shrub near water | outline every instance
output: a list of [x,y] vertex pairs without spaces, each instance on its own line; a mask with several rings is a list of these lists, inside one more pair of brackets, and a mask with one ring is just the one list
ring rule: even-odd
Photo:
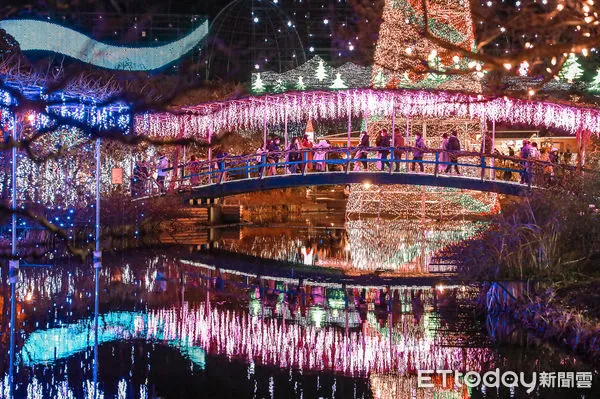
[[453,248],[460,271],[466,278],[488,280],[505,280],[534,278],[561,281],[596,275],[599,269],[595,264],[600,257],[600,216],[597,210],[600,199],[600,185],[596,175],[563,184],[550,190],[536,191],[529,197],[504,201],[502,212],[494,218],[491,229],[468,241],[457,245]]

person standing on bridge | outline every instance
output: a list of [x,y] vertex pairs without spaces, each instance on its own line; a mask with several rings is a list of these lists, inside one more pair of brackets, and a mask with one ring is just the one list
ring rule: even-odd
[[[369,141],[369,136],[366,131],[362,131],[358,147],[358,150],[355,156],[355,159],[362,159],[363,170],[367,170],[368,168],[367,161],[366,161],[368,153],[367,150],[370,144]],[[360,168],[359,163],[355,163],[355,171],[358,171]]]
[[316,171],[321,172],[326,172],[327,170],[325,161],[327,150],[326,149],[332,146],[325,140],[320,140],[318,144],[313,147],[315,149],[314,156],[314,160],[317,161],[315,165]]
[[287,155],[288,160],[291,164],[288,165],[288,169],[290,173],[295,174],[298,169],[298,164],[294,163],[301,161],[301,153],[300,151],[301,147],[299,138],[295,136],[292,140],[287,149],[288,154]]
[[226,168],[227,166],[225,160],[228,156],[228,153],[222,148],[219,145],[215,150],[216,169],[219,171],[217,176],[218,182],[222,182],[227,180],[227,175]]
[[304,172],[305,167],[307,171],[311,171],[313,168],[312,159],[313,161],[313,155],[311,150],[314,144],[309,138],[308,134],[304,134],[301,144],[302,151],[304,150],[301,154],[307,162],[300,165],[303,173]]
[[162,152],[158,152],[158,159],[156,169],[157,167],[157,177],[156,181],[159,187],[161,195],[166,193],[165,178],[166,180],[167,171],[169,163],[167,157]]
[[448,145],[449,137],[447,133],[443,133],[442,138],[441,147],[442,151],[440,153],[439,151],[438,161],[443,164],[449,162],[448,147]]
[[520,152],[520,156],[523,160],[521,162],[522,168],[521,175],[521,179],[520,183],[523,184],[529,183],[531,174],[530,171],[531,166],[528,160],[530,156],[531,152],[531,147],[528,140],[523,140],[523,146]]
[[263,147],[259,147],[256,151],[256,164],[254,165],[258,166],[257,170],[258,174],[257,177],[259,177],[263,175],[263,169],[266,167],[262,166],[267,163],[266,157],[267,151]]
[[381,148],[379,152],[380,156],[380,170],[383,171],[386,164],[390,169],[391,167],[387,160],[390,151],[388,149],[390,146],[390,137],[388,134],[386,129],[382,129],[381,133],[376,143],[376,146]]
[[458,138],[458,134],[456,130],[453,130],[451,135],[448,139],[447,145],[448,157],[448,161],[450,162],[445,169],[445,173],[450,173],[452,166],[454,166],[456,174],[460,176],[460,172],[458,166],[458,153],[461,149],[460,142]]
[[416,138],[414,148],[412,149],[413,157],[413,162],[411,166],[411,171],[415,172],[415,167],[417,163],[419,164],[420,172],[424,172],[423,157],[426,146],[424,141],[422,137],[422,133],[416,132]]
[[279,156],[280,148],[279,146],[280,142],[280,138],[276,136],[268,143],[267,148],[268,153],[267,160],[269,164],[272,164],[269,169],[269,175],[277,175],[277,168],[276,164],[277,164],[279,160]]
[[190,161],[189,167],[190,177],[190,185],[193,187],[199,185],[200,181],[200,175],[199,177],[200,169],[200,163],[196,158],[196,156],[192,155]]
[[395,145],[394,154],[394,158],[396,159],[395,166],[395,171],[398,172],[400,171],[400,166],[401,162],[400,161],[404,154],[403,149],[405,145],[404,135],[403,137],[402,133],[399,128],[396,127],[394,130],[394,147]]

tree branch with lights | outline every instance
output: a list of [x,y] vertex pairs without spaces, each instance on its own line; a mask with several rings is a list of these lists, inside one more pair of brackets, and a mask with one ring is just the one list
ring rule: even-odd
[[[553,79],[562,80],[561,72],[565,63],[577,53],[586,58],[600,45],[599,25],[596,6],[592,0],[581,2],[571,1],[549,1],[545,4],[531,1],[518,2],[514,5],[492,1],[481,4],[472,0],[469,7],[458,1],[445,2],[426,0],[387,0],[384,9],[379,41],[375,54],[375,75],[381,70],[389,74],[408,73],[413,81],[423,80],[423,76],[434,73],[442,75],[470,75],[478,79],[486,78],[485,89],[500,93],[505,90],[507,78],[535,77],[527,82],[526,91],[530,96]],[[461,84],[455,84],[456,89],[460,90]],[[442,62],[432,63],[432,58]]]

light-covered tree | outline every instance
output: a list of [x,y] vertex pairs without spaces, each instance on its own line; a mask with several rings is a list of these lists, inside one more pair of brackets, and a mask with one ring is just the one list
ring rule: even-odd
[[600,69],[598,69],[593,79],[590,83],[588,87],[588,91],[597,93],[600,92]]
[[380,69],[373,79],[373,86],[376,88],[384,88],[386,87],[387,79],[382,69]]
[[318,81],[321,82],[327,78],[327,74],[323,60],[319,60],[319,63],[316,72],[315,76]]
[[298,90],[306,90],[306,84],[305,84],[302,76],[298,76],[298,79],[296,84],[295,87]]
[[261,73],[257,73],[254,81],[252,84],[251,89],[253,93],[255,93],[259,94],[264,92],[265,91],[265,87],[261,77]]
[[570,53],[568,57],[564,63],[558,75],[561,80],[565,80],[571,83],[575,80],[581,77],[583,73],[583,69],[580,64],[577,57],[574,53]]
[[342,79],[340,73],[337,73],[336,75],[336,79],[335,79],[330,87],[332,89],[344,89],[348,88],[348,87]]
[[282,80],[280,79],[278,79],[273,87],[272,91],[276,93],[281,93],[287,90]]

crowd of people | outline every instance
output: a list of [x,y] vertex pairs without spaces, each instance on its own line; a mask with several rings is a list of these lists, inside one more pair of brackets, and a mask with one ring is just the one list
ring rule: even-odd
[[[461,174],[460,156],[473,156],[464,152],[456,130],[442,134],[441,149],[428,149],[420,131],[415,133],[414,142],[411,146],[407,145],[405,137],[397,127],[391,136],[385,128],[379,131],[373,143],[366,131],[361,132],[358,144],[352,153],[336,152],[328,140],[320,140],[316,143],[310,140],[308,135],[292,138],[287,146],[282,145],[281,140],[278,136],[273,136],[265,145],[258,148],[250,170],[246,172],[248,176],[268,176],[275,175],[285,167],[285,173],[325,172],[335,167],[335,162],[325,162],[335,157],[350,156],[354,171],[368,170],[368,162],[374,162],[378,170],[400,171],[401,163],[409,162],[411,172],[424,173],[426,164],[432,160],[424,161],[425,154],[437,152],[437,173]],[[568,150],[560,156],[557,148],[546,146],[538,148],[538,143],[523,139],[523,146],[517,152],[509,146],[507,156],[494,148],[491,137],[485,131],[481,139],[480,153],[485,156],[494,154],[497,177],[506,180],[513,180],[515,171],[519,174],[521,184],[542,183],[552,183],[555,177],[555,166],[560,163],[569,164],[573,154]],[[166,192],[166,178],[170,171],[168,158],[160,151],[154,163],[141,159],[136,162],[131,181],[131,192],[134,197],[140,196],[152,191],[151,187],[154,183],[162,195]],[[217,147],[213,150],[212,165],[193,156],[185,165],[185,174],[191,186],[199,185],[204,172],[211,166],[213,181],[228,181],[227,171],[236,158],[230,157],[228,153]],[[369,159],[369,153],[377,152],[376,157]],[[156,179],[151,178],[156,170]]]
[[[169,161],[163,152],[158,152],[156,162],[148,161],[142,158],[137,160],[133,169],[130,187],[132,196],[135,197],[143,196],[149,193],[152,189],[152,184],[156,184],[161,194],[166,194],[166,187],[165,183],[169,168]],[[153,169],[156,169],[156,179],[153,178]]]

